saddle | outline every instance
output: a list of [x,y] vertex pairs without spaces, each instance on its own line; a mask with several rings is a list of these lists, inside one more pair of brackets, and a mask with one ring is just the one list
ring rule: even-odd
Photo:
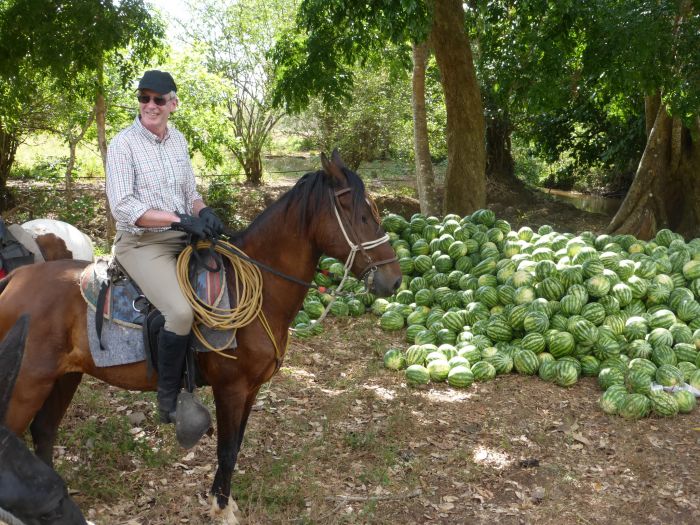
[[[89,319],[88,326],[92,352],[94,357],[102,357],[96,354],[107,353],[114,339],[103,336],[113,324],[122,329],[123,334],[140,331],[144,357],[147,362],[149,373],[157,367],[158,335],[164,324],[164,318],[160,311],[148,301],[137,285],[113,257],[103,257],[85,268],[80,277],[80,291],[88,306],[88,315],[92,314],[93,319]],[[225,307],[229,304],[224,266],[213,259],[213,254],[206,252],[190,260],[189,278],[193,288],[202,303],[214,307]],[[192,370],[189,365],[195,361],[191,343],[188,355],[188,370]],[[93,340],[98,341],[99,351],[93,349]],[[118,362],[100,365],[95,359],[98,366],[107,366],[124,363]],[[138,359],[130,358],[128,363]]]
[[[22,230],[21,226],[15,225],[7,226],[0,217],[0,277],[4,277],[9,272],[18,267],[34,263],[35,261],[35,253],[39,253],[39,258],[41,253],[38,247],[31,237]],[[23,240],[30,240],[36,247],[36,252],[30,252],[23,242],[19,242]]]

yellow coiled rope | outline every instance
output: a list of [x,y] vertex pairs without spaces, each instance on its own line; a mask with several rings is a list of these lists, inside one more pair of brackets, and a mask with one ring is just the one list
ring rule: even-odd
[[[193,252],[193,246],[189,245],[182,251],[177,260],[177,273],[180,286],[193,309],[195,318],[193,332],[204,347],[224,357],[236,359],[233,355],[222,353],[234,342],[236,329],[248,326],[257,316],[272,341],[278,360],[282,355],[268,322],[262,310],[263,288],[262,276],[259,268],[251,263],[236,256],[234,252],[246,255],[243,251],[228,242],[220,240],[214,246],[214,250],[228,260],[235,274],[235,297],[229,297],[232,308],[222,308],[208,305],[199,298],[189,280],[189,262]],[[229,341],[221,347],[214,347],[206,339],[200,329],[201,325],[218,330],[232,330],[233,334]],[[199,241],[196,245],[197,250],[209,248],[213,244],[209,241]]]

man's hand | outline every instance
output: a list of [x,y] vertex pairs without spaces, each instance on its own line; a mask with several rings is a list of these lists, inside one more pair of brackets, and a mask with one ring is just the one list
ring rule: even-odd
[[223,233],[225,226],[221,220],[216,214],[210,207],[205,207],[199,211],[199,217],[204,221],[207,226],[215,235],[219,235]]
[[177,213],[178,217],[180,218],[180,222],[175,222],[171,223],[171,229],[185,232],[190,234],[198,240],[201,239],[203,240],[213,235],[212,230],[207,225],[203,218],[190,215]]

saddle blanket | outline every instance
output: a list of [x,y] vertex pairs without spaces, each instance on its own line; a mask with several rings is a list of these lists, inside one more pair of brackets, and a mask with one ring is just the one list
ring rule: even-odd
[[[109,286],[104,303],[104,321],[102,327],[102,349],[97,333],[95,316],[97,300],[102,283],[108,281],[107,270],[109,263],[108,259],[101,259],[85,268],[80,277],[81,292],[86,302],[87,332],[91,353],[96,366],[103,367],[122,365],[146,360],[142,328],[145,315],[136,308],[140,293],[131,280],[123,280]],[[217,272],[209,272],[202,268],[196,271],[193,286],[198,297],[208,305],[224,309],[230,308],[224,269]],[[201,325],[200,330],[209,344],[217,348],[223,346],[234,337],[234,330],[216,330]],[[191,342],[196,351],[210,351],[194,336]],[[237,346],[234,340],[230,347]]]

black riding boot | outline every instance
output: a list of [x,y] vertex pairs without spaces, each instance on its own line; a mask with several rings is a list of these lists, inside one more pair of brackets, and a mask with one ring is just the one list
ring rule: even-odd
[[178,396],[181,389],[186,355],[190,338],[189,334],[182,336],[163,329],[159,334],[158,357],[158,385],[157,396],[161,423],[174,423]]

